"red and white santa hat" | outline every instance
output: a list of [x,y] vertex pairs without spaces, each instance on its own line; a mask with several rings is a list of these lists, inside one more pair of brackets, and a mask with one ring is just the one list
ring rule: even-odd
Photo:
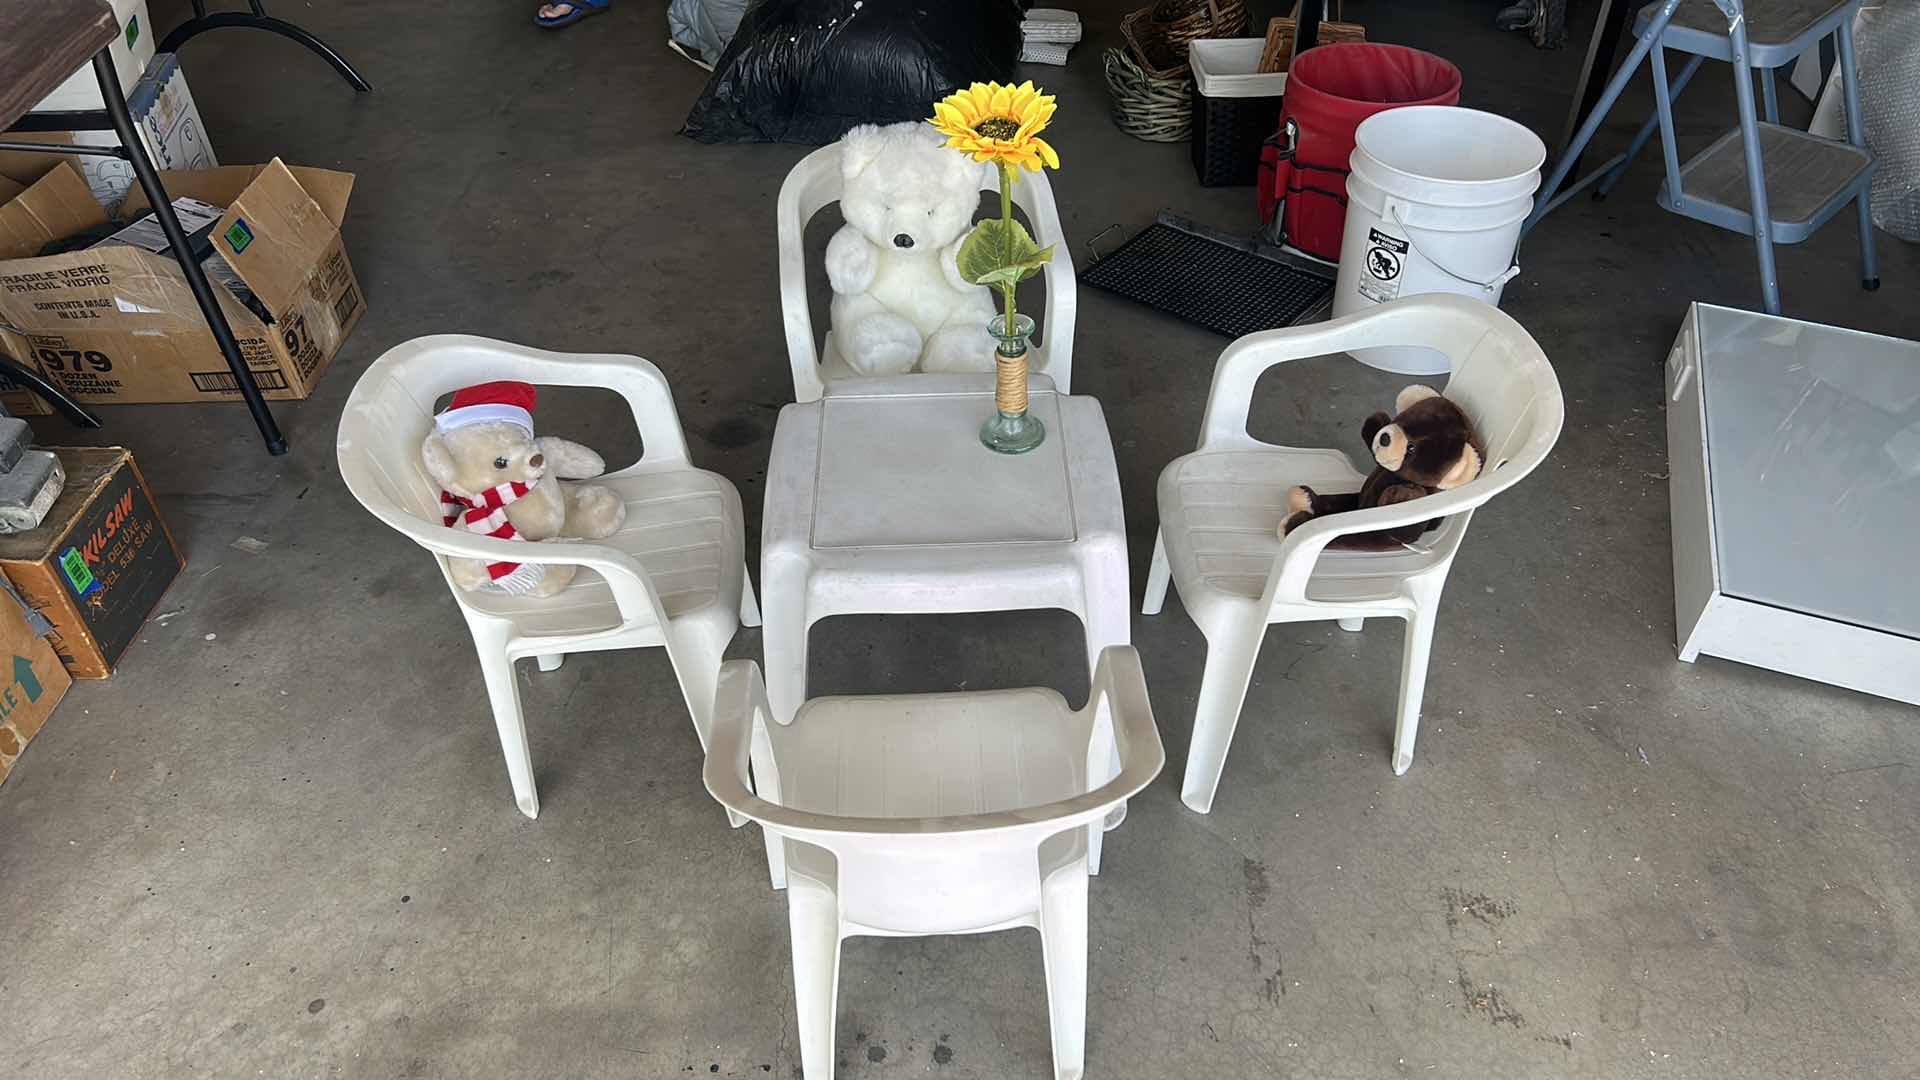
[[515,381],[497,381],[467,387],[455,393],[447,409],[435,416],[436,429],[443,434],[453,429],[478,423],[501,422],[516,424],[532,434],[534,430],[531,413],[536,403],[537,389],[532,384]]

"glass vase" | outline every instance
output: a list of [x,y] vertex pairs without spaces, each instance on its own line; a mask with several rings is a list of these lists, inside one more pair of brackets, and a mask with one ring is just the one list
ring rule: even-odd
[[1029,339],[1034,329],[1033,318],[1017,314],[1010,333],[1007,328],[1005,315],[998,315],[989,321],[988,330],[998,343],[995,350],[995,415],[984,423],[980,430],[980,441],[992,451],[1008,454],[1026,453],[1042,444],[1046,433],[1043,423],[1028,413],[1028,367]]

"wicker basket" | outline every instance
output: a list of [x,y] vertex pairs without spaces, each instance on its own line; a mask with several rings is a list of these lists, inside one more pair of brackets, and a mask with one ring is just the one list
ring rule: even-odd
[[1184,74],[1175,78],[1158,78],[1146,72],[1125,49],[1108,48],[1103,55],[1106,78],[1110,94],[1113,121],[1124,132],[1147,142],[1181,142],[1189,139],[1192,125],[1192,80]]
[[1189,42],[1199,38],[1228,38],[1244,36],[1250,22],[1243,0],[1163,0],[1158,4],[1137,10],[1124,17],[1121,24],[1122,35],[1137,65],[1149,76],[1160,79],[1186,78],[1189,74],[1187,55]]
[[[1291,15],[1274,17],[1269,22],[1265,36],[1266,43],[1256,73],[1273,73],[1286,71],[1295,52],[1294,33],[1300,8],[1297,2]],[[1344,16],[1344,0],[1340,0],[1335,9],[1335,18],[1320,22],[1317,43],[1324,44],[1365,41],[1365,30],[1361,24],[1339,21]]]

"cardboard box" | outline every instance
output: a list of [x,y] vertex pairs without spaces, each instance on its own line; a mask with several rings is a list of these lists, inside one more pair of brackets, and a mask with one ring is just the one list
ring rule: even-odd
[[[175,53],[159,53],[126,95],[129,109],[150,159],[160,170],[201,170],[219,166]],[[131,162],[117,156],[87,155],[71,159],[78,165],[95,197],[110,215],[118,216],[137,181]],[[66,132],[66,141],[80,145],[118,146],[118,135],[111,130]]]
[[17,759],[70,688],[72,680],[41,632],[33,628],[20,599],[9,590],[0,589],[0,784],[11,772]]
[[[26,337],[40,371],[79,401],[96,404],[240,400],[238,389],[173,258],[121,245],[35,257],[45,244],[102,225],[104,217],[77,171],[62,161],[0,208],[0,324]],[[273,316],[269,326],[221,287],[215,291],[248,364],[268,400],[297,400],[307,397],[366,306],[338,232],[354,180],[350,173],[289,167],[276,159],[269,164],[161,174],[171,196],[188,196],[226,209],[213,231],[213,246]],[[146,209],[145,193],[136,188],[126,200],[127,217]]]
[[66,471],[68,484],[39,529],[0,538],[0,571],[32,608],[52,624],[49,641],[74,679],[106,679],[185,564],[130,453],[121,447],[55,449]]
[[[0,375],[0,406],[10,415],[22,417],[53,415],[55,410],[36,394],[3,375]],[[24,338],[0,327],[0,354],[24,366],[37,368],[32,352]]]

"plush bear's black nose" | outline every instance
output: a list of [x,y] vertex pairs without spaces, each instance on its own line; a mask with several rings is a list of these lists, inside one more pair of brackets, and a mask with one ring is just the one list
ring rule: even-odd
[[1382,431],[1377,438],[1377,442],[1378,446],[1384,449],[1390,446],[1392,442],[1391,433]]
[[896,235],[893,239],[893,244],[897,247],[903,249],[909,249],[913,247],[915,243],[913,237],[908,234],[902,233]]

